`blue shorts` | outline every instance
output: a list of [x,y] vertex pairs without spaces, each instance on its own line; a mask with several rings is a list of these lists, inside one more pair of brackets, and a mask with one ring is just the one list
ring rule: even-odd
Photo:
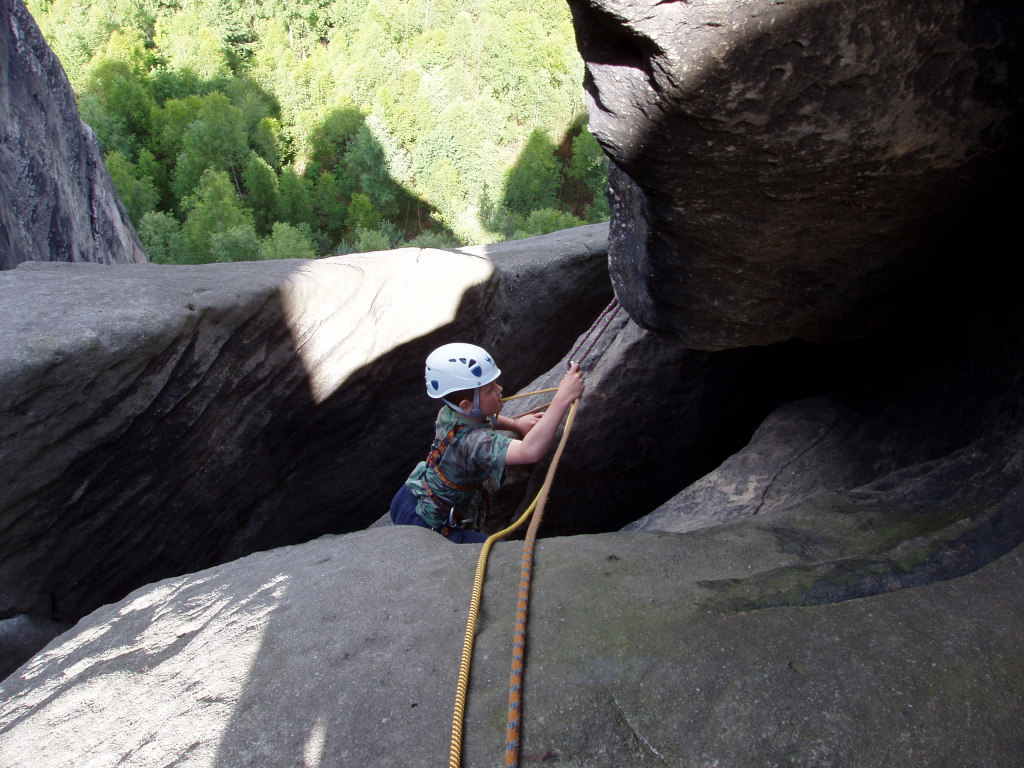
[[[390,509],[390,516],[395,525],[415,525],[435,531],[416,511],[416,498],[407,486],[403,485],[394,497]],[[449,541],[457,543],[482,543],[489,537],[485,534],[480,532],[451,528],[447,537]]]

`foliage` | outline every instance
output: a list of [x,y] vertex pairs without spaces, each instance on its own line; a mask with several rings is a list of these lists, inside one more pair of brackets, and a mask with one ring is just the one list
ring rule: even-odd
[[96,104],[106,117],[126,135],[144,143],[150,130],[150,112],[155,104],[149,83],[144,80],[137,66],[133,66],[127,62],[103,58],[91,66],[86,91],[96,99]]
[[353,247],[353,252],[370,252],[387,250],[391,248],[390,240],[387,234],[378,230],[372,230],[360,227],[354,231],[355,239],[355,243]]
[[344,177],[340,182],[334,172],[324,170],[316,179],[314,183],[311,198],[313,209],[312,223],[316,231],[323,233],[329,242],[336,242],[340,239],[348,213],[346,202],[351,196],[351,184],[347,184],[348,179]]
[[170,68],[194,72],[201,79],[209,79],[227,75],[229,71],[227,55],[224,42],[214,29],[207,24],[200,14],[200,10],[194,5],[184,6],[175,12],[161,14],[155,23],[154,42],[164,55]]
[[376,230],[380,225],[381,219],[379,211],[375,208],[367,195],[362,193],[354,193],[351,197],[348,207],[347,224],[352,231],[361,230]]
[[116,151],[107,154],[105,161],[109,173],[124,207],[133,223],[139,223],[144,215],[155,208],[159,198],[153,179],[148,176],[140,176],[138,167],[127,159],[122,153]]
[[310,162],[318,164],[322,170],[332,170],[344,156],[349,142],[363,122],[363,116],[353,104],[332,110],[313,130],[310,135]]
[[408,245],[423,248],[434,248],[441,249],[458,247],[459,244],[450,234],[433,230],[425,230],[416,237],[409,241]]
[[173,216],[161,211],[151,211],[143,215],[137,229],[140,240],[150,261],[160,264],[183,263],[180,256],[184,251],[184,244],[181,237],[181,225]]
[[219,262],[256,260],[262,257],[264,244],[260,240],[251,222],[244,222],[220,231],[215,232],[210,236],[209,251],[210,260]]
[[382,149],[365,125],[361,125],[355,133],[345,154],[345,164],[350,173],[357,179],[359,187],[364,190],[374,207],[381,212],[391,214],[393,205],[396,201],[397,195],[385,164],[385,158]]
[[508,174],[503,202],[508,209],[516,213],[526,214],[542,208],[554,208],[557,204],[557,194],[562,182],[561,165],[554,155],[550,139],[542,129],[535,129],[531,134],[516,164]]
[[284,169],[280,176],[278,183],[278,204],[277,219],[296,226],[312,219],[313,209],[310,185],[308,178],[298,176],[293,167],[289,166]]
[[585,127],[572,142],[573,156],[566,173],[567,177],[586,188],[592,197],[592,202],[586,207],[585,218],[590,222],[604,221],[609,218],[610,213],[607,195],[608,159],[590,131]]
[[248,258],[311,248],[320,254],[353,246],[401,245],[405,241],[450,245],[508,238],[562,224],[606,218],[606,162],[596,142],[581,124],[583,67],[576,50],[569,10],[561,0],[477,0],[305,0],[244,3],[239,0],[27,0],[29,8],[70,76],[83,118],[98,136],[120,195],[154,260],[181,263]]
[[246,193],[246,205],[252,210],[255,230],[259,235],[264,236],[271,230],[278,208],[279,199],[277,175],[264,158],[253,151],[243,173],[243,181]]
[[586,223],[570,214],[548,208],[533,211],[526,219],[521,228],[516,230],[512,239],[520,239],[549,233],[582,225]]
[[184,139],[185,135],[203,107],[203,99],[195,94],[166,100],[162,107],[151,110],[151,128],[152,136],[151,145],[155,154],[171,164],[171,168],[178,155],[184,150]]
[[572,159],[565,174],[570,178],[582,181],[594,194],[603,193],[607,183],[608,167],[608,159],[595,138],[585,126],[582,131],[572,140],[573,153]]
[[275,117],[263,116],[250,131],[250,144],[257,153],[271,166],[275,168],[280,168],[282,151],[281,142],[281,125]]
[[302,228],[295,227],[283,222],[276,222],[273,227],[272,235],[261,245],[260,258],[269,259],[299,258],[310,259],[315,258],[316,254],[312,244],[309,238]]
[[240,193],[239,170],[249,153],[241,112],[222,93],[214,93],[204,98],[198,113],[181,138],[182,150],[175,165],[173,187],[175,193],[181,200],[191,194],[207,169],[229,172]]
[[222,255],[211,248],[213,236],[243,225],[253,226],[251,214],[241,206],[235,189],[226,172],[209,169],[202,174],[196,193],[184,199],[181,205],[187,216],[182,228],[184,251],[181,255],[185,263],[205,263],[215,261]]

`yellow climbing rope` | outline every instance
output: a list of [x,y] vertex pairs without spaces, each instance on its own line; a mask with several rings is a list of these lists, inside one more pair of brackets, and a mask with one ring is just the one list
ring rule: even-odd
[[[577,400],[571,406],[562,437],[539,493],[522,515],[512,525],[492,535],[484,542],[478,561],[470,605],[457,685],[450,752],[450,768],[460,768],[464,717],[469,674],[475,637],[476,626],[488,556],[494,543],[516,531],[537,510],[529,529],[524,547],[523,569],[516,629],[516,649],[513,662],[513,680],[510,684],[510,700],[509,733],[511,740],[513,692],[515,696],[516,725],[515,730],[515,760],[518,761],[519,720],[522,667],[522,653],[525,646],[526,599],[528,600],[530,575],[527,571],[527,553],[531,568],[533,545],[540,520],[554,476],[555,472],[569,434],[578,404]],[[541,390],[507,398],[512,399],[556,390]],[[519,680],[515,681],[517,653],[518,657]],[[508,744],[507,740],[506,765],[509,765]]]
[[521,398],[552,392],[556,392],[558,388],[554,387],[529,392],[512,395],[501,398],[502,402],[504,402]]
[[[525,650],[527,609],[532,575],[533,551],[537,533],[549,492],[575,416],[578,401],[574,401],[570,409],[563,434],[538,495],[518,520],[507,528],[489,537],[484,543],[479,557],[469,612],[457,687],[450,753],[450,768],[460,768],[465,704],[478,613],[487,561],[493,543],[517,530],[533,514],[524,544],[517,620],[514,640],[506,746],[506,768],[513,768],[518,765],[521,719],[521,699],[523,666]],[[617,297],[613,299],[589,329],[577,342],[569,356],[569,366],[586,358],[621,310]],[[557,391],[556,387],[503,397],[503,402],[534,395]],[[521,415],[527,415],[547,406],[541,406]],[[579,354],[589,340],[589,346]]]
[[509,705],[506,745],[506,768],[514,768],[518,765],[521,723],[521,702],[523,670],[525,651],[528,604],[532,574],[533,552],[537,534],[557,466],[563,451],[573,422],[578,400],[571,407],[564,431],[540,491],[534,503],[536,507],[525,539],[522,558],[521,578],[510,680]]

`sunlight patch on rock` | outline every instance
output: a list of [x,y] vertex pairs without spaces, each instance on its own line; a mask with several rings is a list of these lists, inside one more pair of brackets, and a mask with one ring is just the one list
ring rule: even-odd
[[[394,348],[453,322],[466,291],[489,282],[495,267],[486,259],[441,250],[408,248],[392,251],[336,257],[303,265],[289,276],[282,292],[286,320],[293,335],[295,346],[306,370],[315,403],[321,403],[341,387],[354,371]],[[372,332],[367,333],[367,320],[371,320]]]

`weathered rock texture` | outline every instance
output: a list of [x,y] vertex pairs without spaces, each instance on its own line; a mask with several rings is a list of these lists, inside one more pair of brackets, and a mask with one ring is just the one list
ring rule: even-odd
[[891,290],[924,264],[952,229],[972,222],[978,206],[1000,205],[1001,184],[1018,185],[1022,163],[1024,80],[1024,8],[1015,0],[869,0],[853,3],[831,0],[691,2],[664,3],[653,0],[569,0],[583,59],[590,126],[612,159],[611,273],[617,295],[639,325],[674,336],[686,346],[709,350],[774,342],[794,337],[829,342],[862,334],[882,324]]
[[[975,237],[974,264],[937,272],[899,294],[898,315],[884,331],[844,344],[820,347],[796,341],[717,352],[690,351],[622,320],[612,324],[585,364],[587,388],[550,497],[541,535],[614,530],[641,513],[626,529],[682,532],[793,508],[804,518],[792,536],[814,536],[815,516],[830,512],[874,530],[879,539],[876,551],[820,575],[819,591],[832,595],[861,596],[885,589],[892,583],[920,584],[972,571],[1024,542],[1024,272],[1019,265],[1016,233],[999,238]],[[546,460],[535,467],[513,468],[497,500],[494,530],[523,509],[538,491],[547,469]],[[524,388],[531,390],[555,384],[564,371],[564,363]],[[728,459],[729,445],[743,440],[760,423],[748,445]],[[534,399],[513,406],[526,410]]]
[[885,587],[888,553],[911,547],[917,559],[891,576],[908,585],[968,572],[1024,541],[1024,306],[1024,274],[1017,260],[1017,239],[996,246],[1002,258],[973,274],[967,271],[922,286],[916,300],[901,301],[903,318],[884,333],[857,345],[861,366],[842,386],[822,391],[821,396],[783,405],[762,424],[744,450],[628,528],[682,532],[752,515],[775,515],[784,510],[810,518],[825,509],[840,512],[882,537],[884,546],[876,552],[878,560],[845,563],[841,589],[850,594]]
[[23,261],[126,263],[147,261],[141,244],[118,197],[103,160],[102,151],[91,129],[81,121],[72,89],[58,59],[53,54],[21,0],[0,0],[0,270],[11,269]]
[[[587,385],[550,497],[543,535],[612,531],[653,509],[714,468],[742,446],[765,417],[780,404],[815,393],[833,384],[847,371],[839,350],[793,341],[775,345],[717,352],[694,351],[638,327],[621,313],[582,365]],[[495,530],[515,513],[521,512],[541,487],[551,455],[534,467],[510,468],[506,485],[495,498]],[[523,388],[527,391],[556,386],[567,368],[564,361],[546,374]],[[520,412],[551,399],[551,394],[509,403],[509,413]]]
[[517,386],[552,365],[611,295],[606,266],[606,225],[594,225],[525,241],[458,252],[411,249],[314,261],[258,262],[199,266],[27,264],[0,276],[0,528],[0,618],[26,612],[71,621],[147,582],[217,564],[258,550],[364,527],[385,512],[394,493],[430,444],[436,405],[423,392],[423,361],[432,347],[456,339],[480,343],[495,353],[510,384]]
[[[841,549],[810,541],[797,549],[785,531],[759,516],[685,535],[634,532],[542,540],[537,547],[526,654],[522,763],[639,768],[690,765],[766,766],[972,766],[998,768],[1019,763],[1024,681],[1024,560],[1019,549],[969,577],[832,605],[738,611],[720,599],[719,583],[747,583],[810,558],[830,560],[870,547],[870,533],[852,537],[838,514],[830,521]],[[479,547],[452,545],[427,530],[392,526],[254,555],[204,572],[152,585],[90,615],[0,685],[0,753],[6,768],[140,766],[435,766],[447,759],[453,700],[469,596]],[[502,762],[521,545],[497,544],[488,573],[469,690],[463,766],[475,768]]]
[[0,619],[0,679],[5,678],[50,641],[68,629],[71,625],[61,624],[44,617],[25,614],[20,614],[11,618]]

